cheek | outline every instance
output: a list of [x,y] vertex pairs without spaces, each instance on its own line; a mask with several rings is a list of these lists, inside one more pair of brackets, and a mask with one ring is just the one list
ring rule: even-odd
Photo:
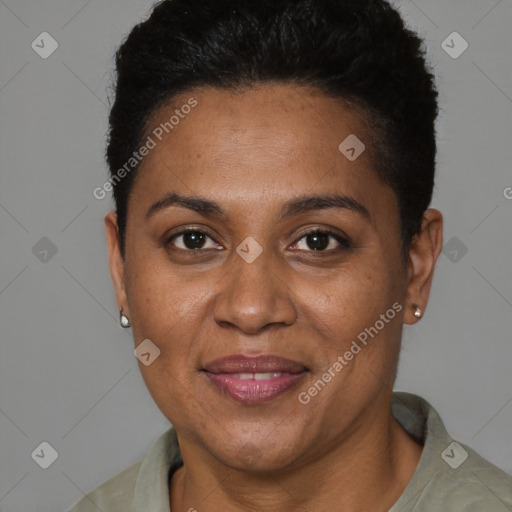
[[[132,323],[132,331],[136,345],[149,338],[160,350],[158,358],[149,366],[139,365],[142,375],[151,394],[158,405],[167,408],[172,405],[182,407],[181,399],[190,378],[190,372],[197,364],[198,339],[205,337],[201,334],[204,323],[204,318],[208,316],[208,291],[212,285],[211,280],[205,278],[191,280],[183,279],[183,274],[147,255],[141,254],[140,258],[133,258],[127,268],[127,292]],[[144,262],[135,266],[135,262]]]
[[381,261],[374,259],[367,258],[359,260],[349,268],[342,269],[320,285],[304,283],[303,295],[305,304],[309,304],[318,320],[335,333],[340,334],[342,340],[355,336],[367,327],[374,324],[377,319],[389,309],[399,296],[392,270]]
[[184,375],[180,375],[179,369],[184,366],[171,359],[162,352],[162,356],[157,359],[149,366],[139,365],[144,382],[153,400],[164,416],[182,433],[189,432],[189,427],[193,425],[190,435],[204,424],[204,429],[208,430],[208,425],[203,423],[208,422],[209,416],[197,412],[204,408],[193,389],[189,387]]
[[133,323],[143,331],[154,334],[170,332],[174,325],[178,326],[186,318],[188,323],[201,306],[201,299],[209,285],[205,274],[205,279],[188,280],[183,278],[183,274],[179,268],[170,264],[159,250],[140,250],[138,253],[134,251],[132,259],[127,263],[127,292]]
[[207,310],[205,299],[210,283],[206,280],[187,281],[176,271],[170,272],[169,267],[160,266],[145,257],[145,263],[136,270],[132,268],[126,273],[131,276],[127,283],[127,291],[129,298],[130,313],[133,318],[132,330],[136,345],[149,338],[158,348],[161,354],[148,366],[139,363],[140,370],[148,390],[163,414],[176,422],[181,418],[174,418],[174,411],[180,411],[180,417],[192,417],[197,411],[197,398],[191,393],[190,382],[191,369],[195,368],[197,361],[198,340],[201,336],[201,330]]

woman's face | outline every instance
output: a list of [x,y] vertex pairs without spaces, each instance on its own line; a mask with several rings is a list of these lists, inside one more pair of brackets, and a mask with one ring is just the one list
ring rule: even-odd
[[[302,463],[329,451],[341,439],[368,433],[373,423],[387,408],[395,373],[403,321],[411,323],[409,296],[412,269],[401,261],[400,221],[395,193],[378,179],[370,154],[374,143],[362,119],[335,100],[308,89],[266,85],[240,93],[202,88],[180,96],[154,114],[146,133],[156,142],[143,161],[129,197],[124,268],[116,247],[115,214],[106,217],[116,294],[131,322],[136,346],[148,338],[161,352],[150,365],[140,364],[141,373],[157,405],[177,430],[182,442],[186,441],[230,467],[260,470],[281,469]],[[181,114],[168,133],[160,127],[179,110]],[[354,144],[353,134],[367,147],[355,160],[362,146]],[[198,105],[181,109],[193,97]],[[338,148],[348,136],[347,148]]]

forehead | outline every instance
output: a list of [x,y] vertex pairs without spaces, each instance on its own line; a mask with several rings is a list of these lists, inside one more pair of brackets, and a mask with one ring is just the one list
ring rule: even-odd
[[[290,196],[311,193],[337,192],[355,195],[362,203],[386,189],[374,170],[372,137],[362,114],[338,100],[324,95],[315,89],[279,84],[273,84],[236,92],[211,88],[200,88],[174,97],[171,102],[155,112],[147,125],[146,134],[155,144],[141,163],[134,186],[133,195],[138,197],[140,203],[145,203],[168,191],[180,191],[189,195],[213,196],[216,200],[228,202],[243,199],[247,208],[254,202],[280,200]],[[354,152],[345,153],[353,145],[357,158],[353,160]]]

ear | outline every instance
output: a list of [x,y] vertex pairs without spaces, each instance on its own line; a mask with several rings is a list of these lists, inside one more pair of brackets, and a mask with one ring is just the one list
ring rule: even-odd
[[419,307],[423,314],[427,305],[436,263],[443,246],[443,218],[441,213],[435,209],[429,209],[424,212],[422,221],[421,230],[413,239],[409,250],[407,268],[408,275],[407,294],[407,302],[404,315],[404,323],[411,325],[419,320],[414,316],[415,306]]
[[124,268],[124,262],[121,253],[119,243],[119,232],[117,219],[117,215],[115,211],[110,211],[104,218],[108,251],[108,255],[110,272],[115,291],[118,308],[123,308],[123,312],[129,317],[129,311],[125,289]]

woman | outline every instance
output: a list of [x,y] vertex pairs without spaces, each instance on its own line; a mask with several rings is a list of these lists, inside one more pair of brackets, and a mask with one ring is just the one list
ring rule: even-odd
[[400,511],[511,510],[512,479],[448,435],[436,411],[419,396],[393,392],[403,324],[416,324],[425,312],[436,262],[442,247],[442,214],[429,206],[434,183],[437,94],[418,36],[406,29],[399,13],[383,0],[201,0],[163,0],[146,21],[136,26],[118,51],[116,95],[110,118],[110,135],[107,157],[112,178],[98,194],[113,190],[117,210],[105,216],[110,268],[123,326],[132,328],[142,376],[155,402],[173,427],[156,441],[144,458],[83,498],[72,511],[330,511]]

